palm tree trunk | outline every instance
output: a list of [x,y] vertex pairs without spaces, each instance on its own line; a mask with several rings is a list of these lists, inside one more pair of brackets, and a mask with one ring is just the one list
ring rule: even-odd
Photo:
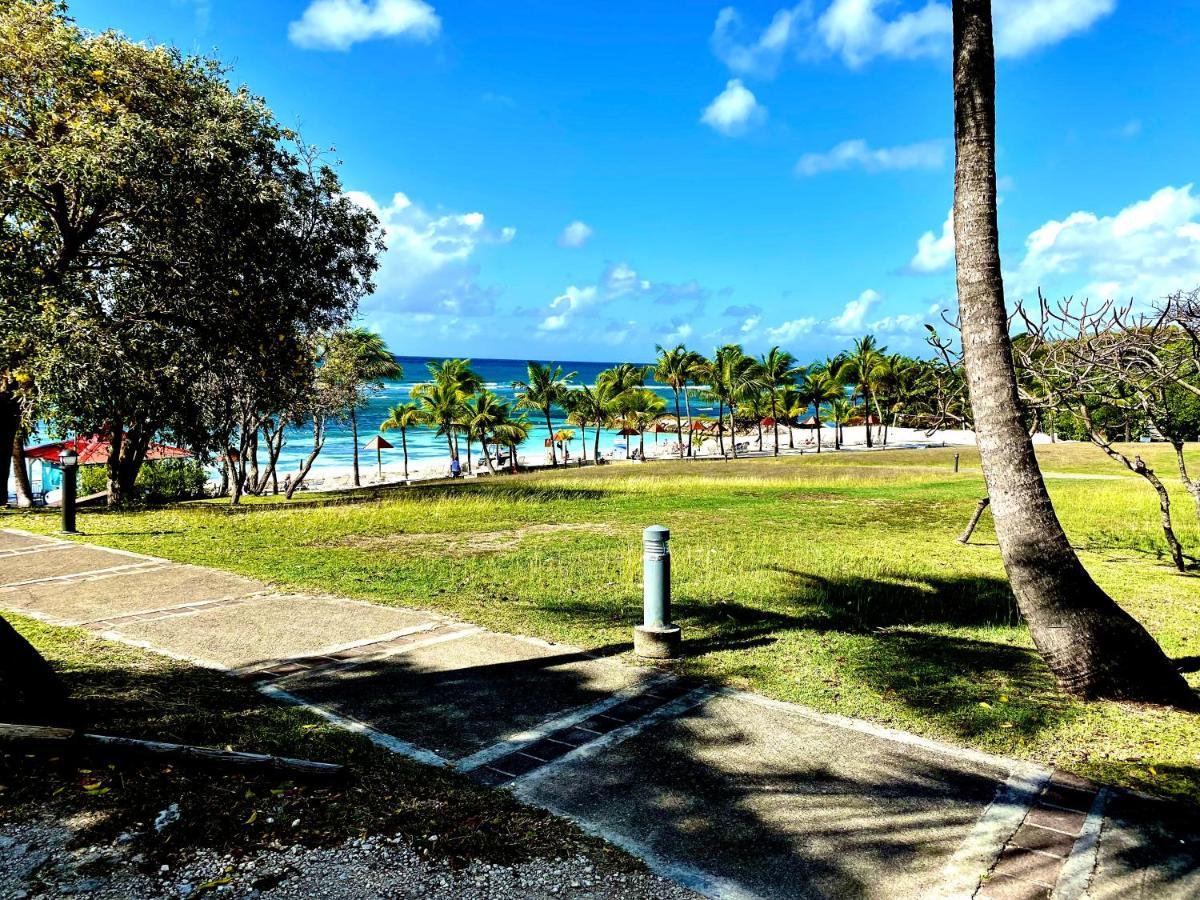
[[602,425],[602,422],[598,421],[594,425],[594,429],[595,433],[594,438],[594,445],[593,460],[595,464],[598,464],[600,459],[599,449],[600,433]]
[[406,437],[406,428],[402,427],[401,430],[403,461],[403,467],[404,479],[407,483],[409,479],[407,442]]
[[688,436],[687,457],[693,457],[693,438],[694,432],[691,412],[690,409],[690,397],[686,383],[683,388],[684,400],[686,415],[689,420],[689,429]]
[[732,455],[734,459],[738,459],[735,411],[734,403],[729,404],[730,445],[731,444]]
[[552,467],[557,467],[558,463],[555,447],[554,434],[551,419],[551,410],[548,405],[544,410],[546,421],[547,429],[550,439],[550,443]]
[[[674,398],[677,421],[677,434],[679,449],[679,455],[682,460],[684,455],[682,420],[680,416],[680,392],[678,387],[674,387]],[[689,420],[689,430],[691,424]]]
[[818,402],[815,406],[814,418],[816,423],[817,451],[819,453],[821,452],[822,430],[820,412],[820,405]]
[[774,434],[774,448],[773,455],[778,456],[780,451],[779,444],[779,430],[777,406],[777,398],[776,393],[772,390],[771,405]]
[[[15,394],[5,390],[0,390],[0,448],[12,447],[21,426],[21,411],[20,404]],[[12,458],[10,453],[0,452],[0,484],[5,485],[5,494],[0,499],[0,507],[7,506],[7,486],[9,478]]]
[[358,437],[356,410],[351,406],[350,413],[350,421],[352,433],[353,447],[353,485],[356,487],[360,486],[359,456]]
[[718,400],[718,418],[717,427],[719,443],[719,447],[722,457],[726,457],[726,452],[724,438],[724,404],[722,400]]
[[866,437],[866,448],[872,448],[873,444],[870,419],[871,415],[870,411],[871,407],[871,395],[869,389],[865,388],[862,392]]
[[954,90],[956,157],[954,216],[957,284],[966,373],[983,468],[1003,562],[1020,609],[1029,626],[1035,644],[1064,692],[1081,697],[1104,697],[1197,706],[1197,698],[1148,632],[1100,589],[1080,563],[1057,518],[1036,461],[1032,441],[1021,421],[1004,295],[998,239],[995,162],[995,70],[990,0],[953,0]]

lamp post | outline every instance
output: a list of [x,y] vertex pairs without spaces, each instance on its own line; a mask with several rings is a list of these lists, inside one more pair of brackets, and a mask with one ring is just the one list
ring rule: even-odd
[[74,447],[66,447],[61,452],[59,458],[62,469],[61,505],[62,513],[62,532],[68,534],[76,534],[76,482],[78,466],[78,455]]
[[667,659],[679,656],[681,641],[681,628],[671,622],[670,583],[671,562],[669,546],[669,530],[661,526],[650,526],[643,531],[644,605],[644,624],[634,628],[634,643],[636,655],[647,658]]

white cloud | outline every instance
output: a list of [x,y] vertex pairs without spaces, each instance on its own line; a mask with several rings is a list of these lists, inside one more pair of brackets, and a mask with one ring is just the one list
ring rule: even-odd
[[846,303],[841,314],[829,320],[825,324],[827,330],[834,334],[840,335],[849,334],[857,334],[863,331],[866,321],[866,317],[874,307],[878,305],[881,299],[880,295],[872,289],[865,289],[859,297]]
[[621,262],[608,268],[602,279],[607,296],[614,299],[633,293],[649,291],[652,282],[639,276],[637,272],[627,263]]
[[755,96],[740,80],[735,78],[728,81],[724,90],[703,111],[700,121],[727,136],[738,136],[765,120],[767,113],[766,108],[759,104]]
[[[718,13],[711,41],[715,53],[734,73],[771,77],[787,57],[838,57],[850,68],[858,68],[877,58],[910,59],[928,57],[949,59],[953,19],[948,2],[932,0],[889,14],[895,0],[832,0],[819,12],[812,1],[779,10],[770,23],[757,37],[751,36],[736,9],[727,6]],[[1114,10],[1117,0],[994,0],[994,40],[998,57],[1020,57],[1083,31]]]
[[557,242],[560,246],[568,248],[578,248],[583,246],[593,234],[593,229],[581,220],[575,220],[568,224],[559,235]]
[[765,333],[769,342],[780,344],[790,343],[812,332],[818,324],[819,320],[814,317],[803,317],[784,322],[778,326],[767,329]]
[[376,215],[380,220],[387,248],[376,276],[378,290],[366,303],[377,313],[481,315],[492,312],[496,290],[483,288],[477,283],[478,267],[470,260],[481,245],[509,243],[516,234],[513,228],[492,229],[487,225],[484,214],[476,211],[461,213],[430,213],[401,192],[396,193],[387,205],[382,205],[367,193],[351,191],[347,196]]
[[676,323],[672,322],[673,330],[665,334],[661,342],[665,346],[669,346],[680,343],[686,342],[692,335],[694,330],[692,325],[685,322]]
[[433,7],[421,0],[317,0],[313,0],[299,19],[289,24],[289,40],[299,46],[309,48],[346,50],[356,43],[376,38],[402,36],[425,42],[433,40],[440,32],[441,22]]
[[955,247],[953,217],[952,209],[943,224],[940,235],[936,235],[933,231],[927,231],[918,240],[917,251],[910,263],[910,268],[917,272],[930,273],[942,270],[951,264],[954,260]]
[[946,159],[947,141],[933,140],[882,148],[871,148],[865,140],[856,139],[843,142],[826,152],[805,154],[797,163],[795,169],[796,173],[803,176],[810,176],[857,167],[870,172],[910,169],[936,169],[942,167]]
[[538,330],[544,332],[554,332],[564,330],[570,322],[573,315],[583,309],[594,304],[597,299],[598,292],[596,286],[589,286],[582,288],[573,285],[568,287],[564,293],[554,298],[550,304],[551,314],[547,315],[538,326]]
[[742,40],[747,29],[735,7],[725,7],[719,11],[710,42],[715,53],[734,73],[769,77],[774,74],[785,53],[795,42],[802,32],[804,23],[811,18],[811,2],[802,2],[794,7],[782,9],[776,12],[771,22],[755,40]]
[[1192,194],[1193,184],[1178,187],[1166,187],[1110,216],[1100,216],[1088,211],[1076,211],[1060,220],[1051,220],[1032,232],[1026,240],[1025,254],[1015,270],[1006,273],[1016,294],[1031,294],[1040,286],[1055,294],[1060,293],[1096,299],[1136,300],[1147,305],[1175,290],[1194,288],[1200,284],[1200,198]]

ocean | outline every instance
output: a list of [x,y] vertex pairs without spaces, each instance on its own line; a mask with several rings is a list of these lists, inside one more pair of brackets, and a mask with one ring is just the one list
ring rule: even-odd
[[[428,364],[442,358],[398,356],[397,361],[404,370],[404,379],[386,383],[384,389],[371,397],[368,406],[358,413],[360,464],[364,471],[375,466],[375,452],[360,449],[379,432],[378,426],[387,418],[389,407],[408,401],[413,387],[429,380]],[[526,379],[526,361],[505,359],[471,359],[471,365],[489,388],[502,398],[515,404],[514,381]],[[313,468],[344,468],[352,465],[353,443],[348,421],[330,424],[325,445]],[[445,439],[437,436],[433,428],[416,428],[407,432],[410,462],[435,459],[449,460]],[[311,448],[311,427],[289,428],[280,461],[280,471],[295,470]],[[599,373],[616,363],[557,361],[565,373],[576,372],[573,384],[593,385]],[[531,455],[542,452],[549,434],[540,412],[527,413],[535,428],[519,452]],[[384,468],[399,466],[402,458],[399,433],[392,431],[383,436],[397,448],[382,451]],[[552,418],[553,429],[570,428],[576,431],[576,438],[570,445],[571,455],[576,458],[581,451],[581,429],[566,424],[563,410],[556,410]],[[604,430],[600,440],[602,452],[615,449],[623,454],[625,440],[613,431]],[[646,386],[664,397],[673,412],[673,395],[670,388],[648,380]],[[693,393],[693,413],[716,416],[716,408],[697,404]],[[588,428],[589,456],[593,440],[593,430]],[[665,434],[660,440],[671,440]]]

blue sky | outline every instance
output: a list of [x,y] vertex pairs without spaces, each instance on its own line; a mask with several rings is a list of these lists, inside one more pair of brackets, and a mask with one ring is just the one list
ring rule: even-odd
[[[895,351],[924,352],[922,324],[953,305],[953,248],[946,228],[953,169],[948,0],[814,0],[791,6],[754,2],[483,3],[442,0],[74,0],[72,13],[82,25],[216,55],[310,142],[336,148],[345,187],[385,221],[389,244],[376,295],[363,302],[362,321],[384,333],[395,353],[606,360],[650,358],[655,344],[683,341],[703,351],[732,340],[757,353],[777,342],[806,360],[831,355],[868,330]],[[1200,187],[1193,187],[1200,150],[1192,69],[1200,48],[1200,3],[1120,0],[996,0],[1002,250],[1010,299],[1034,291],[1151,301],[1170,290],[1200,286]]]

